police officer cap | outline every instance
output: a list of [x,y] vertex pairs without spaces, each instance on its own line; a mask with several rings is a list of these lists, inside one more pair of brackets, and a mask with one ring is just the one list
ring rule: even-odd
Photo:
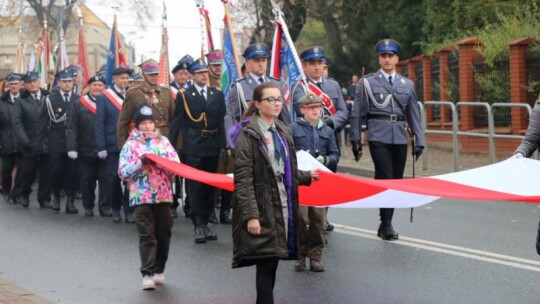
[[18,83],[22,80],[22,78],[20,74],[14,73],[10,73],[6,78],[7,82],[11,84]]
[[73,76],[72,71],[68,68],[65,69],[57,73],[57,76],[60,81],[68,81],[73,80]]
[[67,69],[71,72],[72,76],[77,76],[78,74],[78,70],[76,66],[70,65]]
[[197,72],[201,72],[208,71],[208,67],[206,63],[201,59],[195,61],[188,67],[188,71],[192,74],[194,74]]
[[144,79],[141,73],[132,73],[131,76],[134,82],[143,82],[144,80]]
[[103,82],[101,83],[106,84],[106,82],[105,75],[98,73],[97,74],[88,79],[88,85],[92,84],[94,82]]
[[315,47],[308,48],[303,51],[300,55],[301,60],[304,61],[324,61],[325,59],[324,52],[324,48],[319,46],[315,46]]
[[39,73],[35,72],[28,72],[24,77],[24,81],[27,82],[28,82],[39,79],[40,78]]
[[155,118],[153,114],[152,108],[145,103],[143,103],[137,107],[134,117],[134,122],[137,129],[139,125],[142,121],[147,120],[151,120],[155,123]]
[[173,68],[172,73],[176,73],[178,70],[185,69],[187,70],[188,68],[194,61],[193,56],[192,58],[189,54],[187,55],[186,55],[178,61],[177,65]]
[[113,69],[112,74],[113,75],[130,74],[134,71],[133,70],[125,67],[120,67]]
[[144,74],[150,75],[153,74],[159,74],[159,65],[157,61],[153,59],[147,59],[146,61],[142,62],[139,66]]
[[243,56],[246,59],[261,58],[263,57],[268,58],[270,55],[269,48],[267,44],[263,43],[256,43],[249,45],[245,50]]
[[312,93],[308,93],[308,94],[304,96],[298,100],[298,105],[301,107],[310,105],[315,104],[322,104],[322,98]]
[[222,64],[223,54],[221,50],[217,49],[218,50],[214,50],[206,55],[206,56],[208,60],[208,64],[213,65],[220,65]]
[[388,53],[391,54],[398,54],[401,48],[401,45],[396,41],[392,39],[383,39],[376,44],[376,50],[378,54]]

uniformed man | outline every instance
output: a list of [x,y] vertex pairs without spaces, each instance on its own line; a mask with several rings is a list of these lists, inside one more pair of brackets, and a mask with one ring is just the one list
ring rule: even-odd
[[[281,80],[272,77],[266,76],[268,61],[270,54],[268,46],[263,43],[256,43],[251,45],[244,51],[243,56],[245,59],[246,68],[249,72],[248,76],[238,79],[231,85],[227,101],[226,108],[227,112],[225,120],[226,128],[228,130],[241,120],[242,116],[248,105],[252,101],[253,91],[260,83],[270,82],[276,84],[279,88],[283,87]],[[287,106],[283,106],[279,118],[283,122],[287,125],[290,125],[291,119]]]
[[[21,84],[22,76],[16,73],[12,73],[6,77],[8,87],[8,91],[3,94],[0,98],[0,156],[2,160],[2,171],[1,169],[3,195],[5,201],[10,201],[11,197],[13,179],[12,178],[13,171],[17,165],[19,157],[19,150],[17,146],[17,142],[14,131],[14,121],[16,104],[20,102],[20,93],[22,88]],[[26,199],[20,202],[24,205],[23,206],[28,207],[29,202]],[[19,203],[18,198],[14,198],[14,203]]]
[[[339,132],[347,124],[349,112],[345,103],[339,83],[334,79],[324,76],[324,70],[327,60],[324,54],[324,49],[319,46],[315,46],[306,49],[299,55],[302,62],[302,66],[307,78],[307,83],[301,82],[296,83],[293,87],[293,105],[295,109],[297,117],[301,119],[302,115],[297,102],[304,96],[308,94],[308,90],[323,99],[323,113],[321,118],[328,126],[334,130],[336,139],[339,139]],[[335,228],[327,220],[326,227],[326,231],[331,231]]]
[[[188,68],[195,60],[188,54],[179,60],[177,64],[172,71],[174,78],[170,85],[174,101],[178,100],[177,97],[179,91],[185,91],[190,85],[191,74],[189,73]],[[173,218],[177,218],[177,209],[179,205],[178,201],[182,193],[182,179],[177,176],[173,179],[175,180],[175,191],[173,199],[173,203],[171,206],[171,215]],[[185,160],[181,150],[182,148],[182,137],[180,136],[170,137],[169,138],[175,147],[182,163]],[[190,208],[187,196],[183,201],[184,205],[183,207],[185,216],[190,217]],[[179,130],[180,126],[180,120],[171,119],[171,130],[174,129]],[[179,136],[179,131],[175,133]]]
[[208,63],[210,81],[210,85],[221,91],[221,81],[222,67],[223,55],[222,50],[216,49],[206,55]]
[[[415,141],[412,153],[416,159],[420,156],[425,145],[424,134],[420,122],[419,109],[413,81],[396,73],[396,65],[399,60],[398,56],[401,46],[397,41],[390,39],[385,39],[378,42],[376,46],[380,66],[380,70],[375,73],[367,75],[357,86],[351,117],[351,127],[350,132],[353,154],[358,161],[362,154],[362,146],[360,140],[360,134],[363,125],[367,125],[367,139],[370,151],[375,167],[375,179],[402,179],[407,155],[407,145],[409,138],[408,127]],[[378,236],[385,240],[398,240],[398,235],[392,227],[393,208],[381,208],[380,213],[381,224],[378,229]],[[384,207],[384,202],[380,203]]]
[[67,156],[65,136],[66,128],[66,117],[72,103],[78,100],[81,97],[73,92],[73,77],[69,68],[59,72],[58,79],[58,90],[53,90],[50,95],[46,98],[46,108],[48,116],[47,127],[48,150],[49,156],[49,173],[50,181],[52,185],[53,199],[51,209],[56,212],[60,211],[60,192],[63,188],[67,198],[65,212],[68,214],[78,214],[78,209],[74,206],[74,202],[76,187],[76,181],[78,178],[78,172],[77,161],[72,159]]
[[144,80],[143,76],[139,73],[132,72],[130,76],[132,80],[133,81],[129,84],[129,88],[136,88],[140,86],[144,81]]
[[112,204],[113,222],[118,223],[123,220],[119,212],[123,206],[125,219],[126,223],[135,223],[129,203],[128,190],[122,192],[121,181],[118,175],[118,168],[120,148],[117,138],[118,117],[124,103],[129,77],[133,70],[123,67],[113,69],[112,74],[113,84],[100,95],[96,100],[96,115],[94,128],[95,132],[96,148],[98,152],[98,157],[108,165]]
[[[208,86],[208,69],[206,63],[200,59],[189,65],[189,71],[193,76],[194,84],[184,92],[180,92],[177,97],[177,107],[173,120],[180,120],[180,128],[171,131],[173,138],[180,135],[174,133],[180,132],[183,139],[182,153],[184,154],[186,164],[195,168],[208,172],[216,173],[219,155],[224,155],[226,146],[224,125],[225,105],[223,93],[215,88]],[[214,205],[214,188],[205,184],[191,180],[186,180],[186,190],[191,206],[191,217],[194,227],[195,243],[204,243],[208,240],[216,240],[217,236],[208,227],[208,221]]]
[[128,90],[118,121],[117,133],[118,145],[122,148],[130,132],[133,128],[133,119],[136,107],[145,102],[153,108],[156,121],[156,128],[160,130],[161,134],[168,137],[170,128],[169,121],[174,111],[174,104],[170,89],[162,86],[158,84],[159,65],[154,59],[149,59],[140,64],[141,71],[145,80],[142,85],[135,89]]
[[36,72],[28,72],[25,77],[25,90],[21,95],[20,103],[16,103],[16,110],[14,119],[15,123],[14,131],[21,153],[21,157],[18,164],[16,182],[13,192],[13,196],[19,198],[23,205],[29,202],[29,196],[32,191],[31,187],[36,177],[36,173],[39,172],[39,179],[37,197],[38,202],[41,208],[51,208],[50,198],[51,188],[51,184],[48,175],[48,154],[46,138],[48,115],[44,104],[49,92],[40,88],[39,74]]
[[73,102],[67,116],[66,139],[66,146],[68,153],[68,157],[74,160],[79,160],[80,176],[80,180],[82,192],[82,200],[85,211],[84,215],[91,218],[94,214],[96,182],[99,181],[99,190],[98,207],[100,216],[105,217],[111,217],[112,195],[111,178],[108,167],[106,162],[98,158],[95,135],[96,100],[104,91],[106,82],[105,77],[98,74],[90,78],[88,81],[89,92],[78,100]]

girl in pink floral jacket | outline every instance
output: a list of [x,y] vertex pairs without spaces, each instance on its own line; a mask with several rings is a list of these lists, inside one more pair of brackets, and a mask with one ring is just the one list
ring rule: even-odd
[[136,128],[132,131],[121,151],[118,171],[120,178],[128,181],[130,206],[134,208],[134,215],[139,236],[139,248],[141,260],[141,266],[140,270],[143,276],[143,290],[154,290],[156,284],[164,284],[165,280],[163,274],[168,255],[171,232],[173,222],[170,212],[170,207],[173,201],[171,185],[169,177],[171,175],[156,164],[147,159],[145,155],[150,153],[165,157],[173,161],[179,162],[179,158],[174,148],[166,137],[162,136],[155,126],[155,120],[150,106],[144,104],[137,109],[134,118]]

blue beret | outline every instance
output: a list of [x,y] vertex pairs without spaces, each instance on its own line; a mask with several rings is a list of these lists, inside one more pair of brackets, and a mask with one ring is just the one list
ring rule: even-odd
[[178,61],[177,65],[173,68],[172,73],[174,73],[178,71],[178,70],[185,69],[187,70],[188,68],[194,61],[193,56],[192,58],[189,54],[187,55],[186,55]]
[[398,54],[401,48],[401,45],[396,41],[392,39],[383,39],[376,44],[376,50],[378,54],[387,53],[394,54]]
[[324,61],[325,59],[324,52],[324,48],[319,46],[315,46],[304,50],[300,55],[301,60],[304,61]]
[[199,72],[208,71],[208,67],[206,63],[201,59],[195,61],[188,67],[188,71],[192,74]]
[[24,81],[26,82],[30,82],[30,81],[39,79],[40,77],[39,73],[35,72],[28,72],[24,77]]
[[22,76],[20,74],[14,73],[10,73],[6,78],[7,82],[10,83],[18,83],[22,80]]
[[256,43],[249,45],[245,50],[243,56],[245,59],[249,59],[265,57],[267,58],[270,57],[270,53],[268,45],[264,43]]
[[60,81],[66,81],[73,80],[73,75],[71,70],[69,69],[71,68],[67,68],[57,73],[57,76]]
[[113,68],[112,75],[129,74],[128,75],[132,73],[133,71],[134,70],[124,67],[119,67],[114,69]]

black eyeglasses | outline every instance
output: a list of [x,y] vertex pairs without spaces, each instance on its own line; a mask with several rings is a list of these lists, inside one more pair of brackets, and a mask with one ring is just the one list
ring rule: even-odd
[[283,101],[281,97],[266,97],[268,98],[263,98],[260,100],[265,101],[266,101],[271,104],[276,104],[277,102],[282,103]]

